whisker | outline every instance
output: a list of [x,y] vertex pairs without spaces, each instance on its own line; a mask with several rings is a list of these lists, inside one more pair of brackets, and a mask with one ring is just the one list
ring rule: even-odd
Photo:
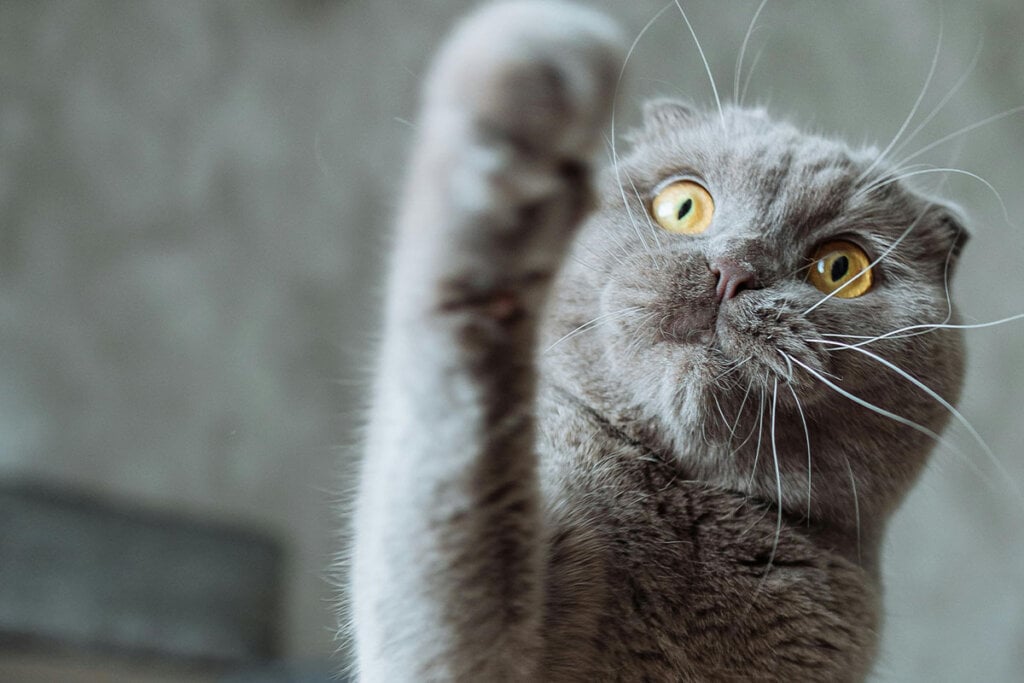
[[935,72],[938,62],[944,35],[944,19],[940,7],[940,16],[939,31],[937,41],[929,71],[922,88],[909,113],[893,138],[887,146],[861,174],[855,180],[854,185],[858,184],[870,175],[870,174],[886,157],[897,143],[911,122],[928,90]]
[[[730,429],[730,434],[729,443],[730,447],[734,438],[744,409],[751,391],[753,383],[753,378],[748,382],[748,386],[737,412],[736,418]],[[749,433],[747,439],[739,446],[742,447],[750,437]]]
[[[645,251],[651,256],[652,263],[657,270],[660,270],[660,265],[654,257],[654,253],[640,229],[638,222],[630,206],[630,203],[626,196],[625,188],[620,179],[619,185],[622,196],[623,204],[632,227]],[[636,187],[631,177],[627,174],[626,176],[635,191]],[[643,204],[638,192],[636,192],[637,199]]]
[[875,336],[854,335],[833,333],[823,333],[821,336],[841,338],[860,339],[864,341],[850,346],[859,347],[889,338],[895,338],[899,339],[915,335],[895,336],[905,332],[918,330],[931,331],[938,329],[979,329],[997,326],[1018,320],[1024,319],[1024,312],[1001,319],[982,323],[968,324],[935,323],[927,324],[918,324],[897,329],[881,335]]
[[650,251],[649,247],[644,240],[637,226],[622,183],[621,167],[617,151],[615,129],[618,97],[627,66],[635,51],[640,41],[647,32],[657,21],[660,17],[672,7],[671,1],[654,15],[640,31],[630,46],[625,56],[617,78],[613,94],[610,115],[610,130],[612,163],[617,183],[619,187],[624,207],[645,248]]
[[867,186],[857,191],[854,196],[863,195],[890,184],[915,176],[938,173],[954,174],[966,176],[976,180],[981,183],[993,193],[1002,210],[1004,219],[1008,225],[1013,226],[1007,207],[1001,195],[995,187],[984,178],[974,173],[959,168],[929,168],[926,169],[903,173],[877,182]]
[[712,379],[712,383],[716,383],[720,380],[726,377],[737,370],[752,359],[752,356],[748,356],[742,360],[730,363],[730,367]]
[[712,398],[716,406],[719,415],[722,421],[724,427],[728,427],[729,423],[728,419],[725,414],[721,406],[720,402],[715,394],[712,394]]
[[[572,254],[566,257],[575,263],[588,270],[595,272],[600,272],[600,269],[594,264],[585,260],[578,255],[572,255]],[[593,256],[597,256],[597,254],[590,253]]]
[[911,165],[891,168],[880,174],[871,182],[866,184],[853,193],[852,197],[861,197],[877,187],[880,187],[883,182],[907,172],[917,170],[934,168],[933,165],[925,163],[919,163]]
[[979,128],[986,126],[1013,115],[1024,112],[1024,105],[1018,106],[988,117],[980,121],[962,128],[938,139],[904,158],[897,166],[902,166],[914,159],[949,141],[973,131]]
[[934,165],[926,163],[919,163],[905,166],[888,168],[883,172],[879,173],[875,178],[868,182],[852,194],[850,198],[856,198],[864,196],[877,187],[881,187],[884,182],[905,173],[922,169],[934,168]]
[[[755,420],[747,434],[741,443],[730,451],[730,457],[735,455],[737,453],[753,438],[754,432],[758,429],[759,425]],[[738,422],[735,426],[738,428]],[[731,444],[732,439],[730,439]]]
[[762,0],[756,10],[747,29],[746,33],[742,42],[735,68],[733,89],[734,93],[733,99],[737,104],[741,104],[740,95],[740,81],[742,73],[742,68],[746,51],[758,19],[768,0]]
[[[747,488],[749,489],[756,474],[756,470],[763,430],[763,422],[765,386],[760,386],[760,400],[758,410],[758,419],[754,420],[750,430],[747,435],[741,443],[730,451],[730,458],[734,457],[751,439],[756,431],[758,435],[758,439],[755,451],[754,463],[750,478],[747,484]],[[741,536],[752,530],[768,510],[765,510],[764,514],[741,534]],[[742,408],[738,414],[736,423],[734,425],[734,434],[742,412]],[[741,502],[733,512],[735,512],[745,505]],[[754,380],[753,377],[748,385],[748,392],[754,381]]]
[[[884,409],[860,398],[840,387],[812,368],[794,357],[790,356],[791,360],[821,381],[827,386],[843,396],[869,410],[913,429],[941,443],[946,443],[937,433],[913,421]],[[788,355],[780,350],[779,354]]]
[[792,360],[803,367],[809,372],[838,393],[871,411],[905,425],[931,438],[938,444],[947,448],[953,453],[961,457],[966,465],[984,482],[989,486],[995,488],[991,481],[973,462],[963,451],[931,430],[921,425],[866,401],[844,390],[826,379],[819,373],[794,358]]
[[808,427],[802,407],[796,392],[791,384],[787,384],[796,404],[803,429],[807,448],[807,521],[810,525],[811,513],[812,483],[812,467],[811,446]]
[[748,90],[757,67],[759,64],[767,46],[766,45],[761,47],[755,55],[745,80],[740,96],[739,104],[742,106],[747,96]]
[[792,363],[788,357],[783,357],[787,364],[788,375],[787,376],[787,381],[791,383],[794,377],[794,371]]
[[857,491],[856,480],[849,458],[843,453],[843,457],[849,476],[853,497],[856,538],[858,562],[862,562],[861,551],[861,525],[859,505],[859,497]]
[[675,0],[675,4],[688,28],[705,68],[713,93],[717,108],[719,112],[723,128],[726,128],[724,113],[716,84],[708,61],[691,23],[686,14],[679,0]]
[[[603,262],[605,256],[609,257],[624,268],[626,267],[623,259],[628,256],[622,246],[616,238],[617,236],[609,229],[603,229],[602,231],[609,239],[602,243],[602,249],[596,250],[592,245],[585,243],[579,243],[579,247],[584,250],[587,254],[595,259],[597,263]],[[614,271],[608,275],[615,278]],[[602,270],[598,267],[594,267],[595,270]],[[576,254],[570,252],[576,258]]]
[[939,394],[912,375],[885,358],[865,349],[835,341],[813,340],[806,340],[811,343],[823,343],[832,345],[845,350],[855,351],[876,361],[893,371],[920,389],[944,408],[963,426],[980,447],[985,455],[1012,489],[1018,502],[1024,504],[1024,497],[1010,474],[1004,467],[987,443],[974,427],[961,412]]
[[593,328],[599,325],[612,320],[616,317],[623,317],[628,314],[635,313],[642,311],[642,307],[636,306],[632,306],[626,308],[602,314],[580,325],[551,344],[542,351],[542,353],[547,353],[563,342],[583,332]]
[[[632,227],[643,248],[651,256],[652,264],[660,271],[660,267],[649,245],[641,232],[629,200],[626,195],[625,187],[622,181],[622,174],[615,145],[614,137],[609,142],[609,149],[612,165],[615,170],[617,182],[623,206]],[[625,175],[633,187],[639,203],[643,205],[642,201],[631,176]],[[613,117],[614,115],[614,100],[613,102]],[[614,135],[614,130],[610,133]]]
[[770,571],[775,558],[781,534],[783,505],[781,476],[776,441],[776,412],[778,389],[778,378],[774,378],[773,395],[771,410],[771,443],[775,474],[777,499],[777,519],[776,532],[766,569],[765,579]]
[[765,389],[762,385],[759,412],[759,416],[757,428],[758,437],[755,451],[755,455],[750,478],[746,487],[750,488],[756,475],[757,467],[762,440],[764,415]]
[[[660,230],[653,222],[649,213],[645,211],[644,214],[649,227],[650,227],[656,243],[659,249],[662,247],[660,240]],[[627,174],[627,179],[629,179],[633,192],[638,202],[642,205],[645,205],[642,197],[631,176]],[[658,270],[660,270],[660,265],[655,259],[655,265]]]
[[893,150],[893,154],[897,154],[901,151],[924,129],[955,95],[967,81],[974,71],[978,63],[982,50],[983,40],[979,38],[974,54],[965,71],[950,90],[939,103],[903,141]]

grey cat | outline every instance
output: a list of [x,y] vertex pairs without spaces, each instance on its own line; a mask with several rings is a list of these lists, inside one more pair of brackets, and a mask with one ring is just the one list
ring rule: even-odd
[[953,208],[902,185],[877,151],[805,134],[758,111],[731,106],[707,112],[668,99],[647,104],[644,128],[631,134],[631,150],[590,182],[591,159],[602,140],[625,50],[618,30],[607,18],[572,4],[523,2],[491,5],[465,20],[445,45],[431,71],[401,207],[372,413],[356,511],[352,595],[359,675],[365,681],[853,681],[869,674],[880,629],[878,551],[887,520],[918,476],[960,390],[964,358],[959,331],[909,328],[955,318],[947,288],[966,234]]

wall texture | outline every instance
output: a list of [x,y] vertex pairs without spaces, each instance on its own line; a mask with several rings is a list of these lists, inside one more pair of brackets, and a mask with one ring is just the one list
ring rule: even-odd
[[[454,17],[472,4],[463,0],[250,1],[13,1],[0,3],[0,477],[41,479],[191,515],[245,522],[278,534],[290,553],[286,631],[291,655],[321,657],[333,650],[330,583],[325,568],[339,547],[340,505],[351,479],[363,387],[372,350],[383,255],[425,59]],[[1024,321],[968,333],[972,363],[962,410],[995,450],[998,466],[959,428],[951,433],[962,454],[944,447],[892,527],[887,552],[888,619],[880,681],[1016,681],[1024,671],[1024,500],[1013,487],[1023,487]],[[949,93],[983,40],[978,66],[907,151],[1024,102],[1024,8],[1018,0],[983,0],[940,8],[932,0],[834,2],[779,0],[769,3],[753,37],[746,64],[757,61],[747,97],[813,128],[886,144],[900,127],[925,81],[942,22],[943,35],[936,76],[908,133]],[[981,174],[1003,195],[1009,223],[994,192],[978,181],[951,176],[942,190],[967,208],[974,234],[956,283],[956,297],[969,323],[1024,313],[1024,116],[1006,118],[939,146],[924,160]],[[679,14],[669,11],[639,41],[619,110],[623,128],[634,120],[642,97],[675,93],[710,105],[710,84]],[[731,92],[735,61],[755,0],[692,0],[685,4],[722,90]],[[662,6],[661,0],[601,1],[634,35]],[[923,186],[934,186],[939,176],[921,176]]]

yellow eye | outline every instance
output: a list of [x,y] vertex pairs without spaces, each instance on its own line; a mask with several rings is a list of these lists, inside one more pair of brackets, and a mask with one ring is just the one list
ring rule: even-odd
[[873,274],[870,268],[870,260],[865,252],[854,244],[844,241],[833,241],[824,244],[818,248],[813,257],[814,261],[809,270],[808,278],[815,287],[825,294],[836,292],[835,296],[842,298],[854,298],[862,296],[871,289],[873,282]]
[[681,180],[672,183],[660,191],[651,204],[652,214],[659,225],[669,232],[694,235],[704,232],[711,222],[714,212],[714,201],[706,189],[695,181]]

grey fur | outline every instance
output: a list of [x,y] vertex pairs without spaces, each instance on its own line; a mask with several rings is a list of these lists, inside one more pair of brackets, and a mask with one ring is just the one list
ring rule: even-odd
[[[950,315],[946,284],[965,235],[952,210],[897,183],[858,193],[888,171],[875,152],[801,133],[755,109],[703,112],[673,100],[651,103],[630,152],[589,190],[587,168],[606,119],[622,54],[622,40],[606,19],[570,4],[524,2],[491,6],[466,20],[444,47],[431,74],[399,227],[381,360],[356,518],[353,597],[360,675],[366,681],[861,680],[871,668],[879,626],[878,548],[887,520],[921,470],[934,441],[920,432],[940,432],[949,417],[941,405],[864,354],[816,342],[829,334],[880,335],[908,325],[940,321]],[[946,330],[882,339],[867,347],[954,401],[959,393],[964,361],[958,332]],[[859,299],[823,298],[803,277],[814,246],[842,235],[877,258],[906,235],[875,269],[875,289]],[[699,177],[716,199],[715,222],[702,236],[660,234],[649,220],[648,203],[661,182],[680,175]],[[757,274],[749,287],[719,306],[711,263],[740,263]],[[837,393],[827,382],[918,425],[913,429]],[[574,229],[591,203],[597,206],[572,241]]]

